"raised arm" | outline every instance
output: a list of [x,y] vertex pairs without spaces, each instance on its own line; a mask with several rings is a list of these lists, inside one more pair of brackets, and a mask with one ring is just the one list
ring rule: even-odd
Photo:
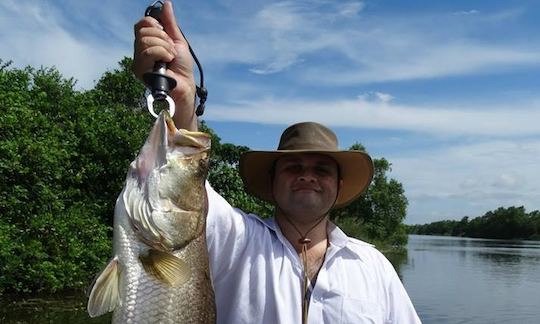
[[187,42],[180,31],[175,18],[171,1],[165,1],[161,17],[161,25],[156,19],[147,16],[136,23],[134,27],[135,39],[134,43],[133,70],[137,78],[142,79],[144,73],[152,70],[156,61],[168,62],[167,74],[177,81],[176,87],[170,91],[170,95],[176,104],[176,111],[173,118],[177,128],[182,128],[193,131],[198,130],[197,119],[195,112],[195,96],[196,88],[193,73],[193,62]]

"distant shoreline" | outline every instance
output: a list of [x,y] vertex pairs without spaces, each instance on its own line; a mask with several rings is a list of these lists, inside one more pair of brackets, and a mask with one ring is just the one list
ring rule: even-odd
[[523,240],[540,241],[540,211],[537,210],[527,213],[524,207],[501,207],[493,211],[488,212],[482,216],[474,218],[470,220],[467,215],[460,220],[445,220],[419,225],[405,225],[408,234],[438,235],[447,236],[492,239],[515,240]]

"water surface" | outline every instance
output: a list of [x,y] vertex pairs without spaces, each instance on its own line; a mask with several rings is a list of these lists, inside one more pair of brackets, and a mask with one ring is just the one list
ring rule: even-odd
[[83,293],[78,295],[49,296],[17,297],[8,297],[6,296],[0,297],[0,323],[5,324],[50,324],[54,323],[65,324],[100,324],[111,323],[111,315],[109,314],[96,318],[90,318],[86,311],[86,297]]
[[[476,324],[509,323],[540,324],[540,242],[522,241],[510,241],[410,235],[407,253],[390,256],[402,279],[421,318],[425,324],[454,324],[465,323]],[[0,323],[12,324],[27,323],[38,324],[53,323],[98,324],[110,323],[111,318],[110,314],[93,319],[89,318],[86,312],[86,298],[83,294],[78,296],[15,298],[0,297]]]
[[419,315],[424,323],[521,323],[540,323],[540,242],[532,241],[515,241],[409,235],[408,255],[405,263],[400,266],[400,274]]

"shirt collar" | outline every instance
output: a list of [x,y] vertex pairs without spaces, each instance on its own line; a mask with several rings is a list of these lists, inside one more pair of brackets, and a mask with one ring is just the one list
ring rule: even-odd
[[279,230],[278,225],[277,225],[274,217],[268,217],[270,218],[261,219],[262,221],[267,227],[275,232],[276,232]]
[[[360,258],[361,257],[351,245],[355,245],[368,246],[373,247],[373,245],[354,238],[349,237],[336,225],[330,221],[328,223],[327,229],[329,244],[338,248],[339,249],[346,248],[355,254]],[[275,232],[277,236],[283,243],[290,244],[281,231],[274,217],[269,217],[271,218],[262,219],[262,222],[270,229]]]
[[327,232],[328,230],[329,241],[331,246],[335,246],[338,250],[344,249],[357,256],[361,261],[363,258],[359,248],[374,247],[373,245],[363,241],[348,236],[336,225],[333,222],[329,221],[328,227]]
[[327,231],[328,235],[329,243],[340,248],[346,247],[349,242],[349,237],[337,226],[332,222],[330,221],[328,222]]
[[291,243],[287,239],[283,234],[281,230],[274,217],[265,219],[261,219],[262,223],[273,232],[277,238],[286,249],[285,249],[291,255],[292,259],[296,265],[300,270],[301,262],[298,254]]
[[[345,247],[349,241],[349,237],[338,227],[330,221],[328,223],[327,230],[329,242],[331,244],[337,246],[341,248]],[[272,218],[262,219],[263,223],[270,229],[276,233],[280,237],[286,240],[286,239],[282,233],[281,230],[274,217],[270,217]]]
[[291,246],[289,247],[294,250],[294,249],[290,243],[284,235],[281,230],[274,217],[269,217],[271,218],[262,219],[263,224],[265,224],[268,228],[274,232],[276,236],[282,243],[283,244],[287,246]]

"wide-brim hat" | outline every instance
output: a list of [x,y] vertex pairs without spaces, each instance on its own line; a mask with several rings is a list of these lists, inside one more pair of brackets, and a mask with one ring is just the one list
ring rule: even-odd
[[271,203],[275,203],[272,191],[272,174],[275,162],[284,155],[294,153],[317,153],[327,155],[336,161],[339,166],[340,177],[344,181],[335,203],[334,208],[344,207],[360,196],[369,185],[373,177],[374,169],[371,157],[366,152],[355,150],[339,150],[336,135],[328,128],[320,124],[312,122],[303,122],[288,127],[283,133],[276,151],[248,151],[241,156],[239,165],[240,175],[244,184],[246,191],[258,198]]

